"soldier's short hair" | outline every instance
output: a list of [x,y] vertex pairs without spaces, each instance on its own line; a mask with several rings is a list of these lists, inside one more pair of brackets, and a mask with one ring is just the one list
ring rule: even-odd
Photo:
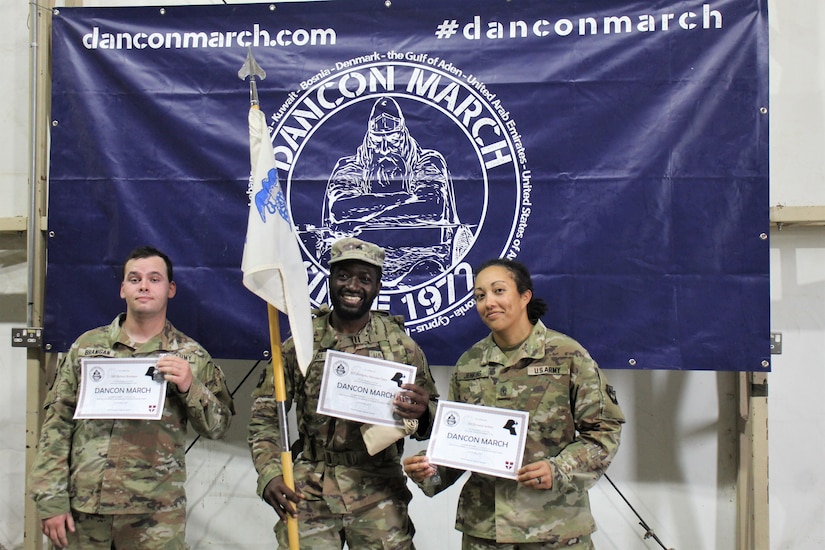
[[167,271],[167,277],[169,282],[173,282],[173,267],[171,259],[166,254],[154,247],[146,245],[135,248],[132,251],[124,262],[122,269],[122,276],[125,280],[126,272],[126,264],[130,261],[136,259],[140,259],[152,257],[160,257],[166,265]]

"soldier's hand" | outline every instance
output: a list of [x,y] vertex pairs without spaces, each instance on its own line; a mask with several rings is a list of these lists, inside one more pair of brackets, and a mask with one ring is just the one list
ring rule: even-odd
[[393,403],[395,412],[399,414],[402,418],[413,419],[420,419],[428,410],[430,395],[426,390],[414,384],[402,384],[402,390],[396,396]]
[[71,513],[65,513],[41,520],[41,528],[43,532],[57,548],[64,548],[68,547],[68,542],[67,531],[75,533],[75,525]]
[[407,476],[417,483],[421,483],[426,479],[433,476],[437,473],[437,467],[430,464],[428,458],[424,455],[414,455],[404,459],[403,466],[405,472]]
[[517,480],[522,486],[535,489],[542,489],[547,490],[552,488],[553,482],[553,473],[549,463],[545,460],[535,462],[522,467],[517,473]]
[[263,494],[263,498],[269,505],[273,507],[281,520],[286,520],[288,514],[297,518],[297,511],[293,503],[299,502],[304,496],[289,488],[284,481],[283,476],[278,476],[270,481],[265,488]]
[[156,364],[156,369],[163,375],[166,380],[175,384],[180,392],[185,393],[189,391],[193,378],[191,367],[188,361],[178,356],[171,354],[165,354],[160,357]]

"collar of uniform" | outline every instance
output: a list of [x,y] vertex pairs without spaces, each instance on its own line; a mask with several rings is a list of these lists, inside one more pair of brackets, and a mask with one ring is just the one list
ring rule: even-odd
[[318,316],[322,323],[323,331],[319,340],[319,345],[321,349],[328,349],[340,347],[344,347],[351,344],[356,345],[362,341],[367,341],[373,322],[373,315],[370,311],[370,317],[367,323],[358,333],[352,334],[346,334],[336,331],[331,324],[331,310],[323,314]]
[[544,324],[539,320],[534,326],[529,336],[519,347],[509,360],[504,352],[498,346],[493,339],[492,332],[487,336],[483,354],[481,360],[481,365],[494,364],[505,365],[510,364],[514,365],[523,358],[538,359],[545,355],[546,328]]
[[543,357],[545,354],[545,348],[547,329],[540,319],[538,320],[527,339],[521,346],[520,348],[526,356],[533,359],[537,359]]
[[175,329],[167,318],[162,331],[145,342],[136,347],[122,327],[123,323],[126,318],[126,313],[120,313],[114,320],[110,326],[112,340],[116,343],[134,350],[140,349],[143,353],[155,351],[170,351],[177,348],[179,344],[175,335]]

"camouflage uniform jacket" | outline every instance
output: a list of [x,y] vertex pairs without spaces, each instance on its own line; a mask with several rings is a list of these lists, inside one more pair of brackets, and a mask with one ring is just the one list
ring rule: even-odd
[[[429,438],[438,398],[434,381],[423,351],[405,332],[403,318],[376,311],[371,311],[369,323],[358,333],[352,335],[337,333],[329,323],[331,312],[327,307],[317,311],[313,321],[314,337],[314,355],[305,377],[298,366],[293,342],[291,338],[283,345],[286,394],[285,410],[291,410],[294,400],[299,440],[295,445],[294,471],[296,487],[312,500],[325,500],[333,513],[346,514],[388,498],[411,498],[399,460],[403,449],[403,439],[374,456],[368,454],[360,430],[362,423],[335,418],[316,413],[327,349],[384,359],[417,367],[415,383],[430,393],[429,421],[421,423],[412,437],[418,440]],[[278,406],[273,396],[272,376],[268,368],[254,393],[248,440],[258,476],[257,492],[260,496],[269,482],[282,474]]]
[[[612,388],[586,350],[572,338],[547,328],[539,321],[526,341],[508,358],[494,342],[491,335],[477,343],[460,357],[452,376],[449,391],[449,400],[529,412],[529,426],[522,466],[542,460],[549,462],[553,476],[552,489],[546,490],[523,487],[513,480],[473,473],[463,487],[458,504],[456,528],[472,536],[509,543],[561,542],[595,531],[595,524],[590,512],[587,490],[601,477],[617,451],[624,417]],[[438,468],[447,487],[458,478],[462,472]],[[431,494],[445,487],[426,491]]]
[[[167,321],[162,332],[137,348],[120,328],[126,314],[122,314],[110,324],[87,332],[79,337],[60,361],[54,382],[44,402],[45,415],[36,457],[30,474],[30,493],[42,518],[47,518],[74,510],[95,514],[131,514],[174,509],[185,506],[185,447],[187,422],[202,436],[215,439],[222,437],[227,431],[234,408],[222,371],[200,345],[176,329]],[[83,357],[107,357],[120,358],[157,356],[162,353],[175,354],[188,360],[193,374],[193,382],[187,394],[180,393],[172,382],[167,385],[164,410],[161,420],[74,420]]]

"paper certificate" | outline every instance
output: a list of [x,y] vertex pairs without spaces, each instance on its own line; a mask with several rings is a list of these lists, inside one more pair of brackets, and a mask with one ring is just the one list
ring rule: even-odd
[[134,419],[157,420],[161,418],[165,402],[167,381],[156,374],[155,367],[158,357],[136,358],[103,358],[81,358],[81,376],[78,400],[74,419]]
[[527,412],[440,400],[438,406],[426,455],[431,463],[449,467],[477,472],[510,479],[516,479],[516,472],[521,466],[525,445],[529,416]]
[[328,350],[326,356],[317,412],[326,415],[366,423],[387,426],[404,427],[403,419],[393,414],[393,401],[402,384],[415,382],[416,367],[370,357]]

